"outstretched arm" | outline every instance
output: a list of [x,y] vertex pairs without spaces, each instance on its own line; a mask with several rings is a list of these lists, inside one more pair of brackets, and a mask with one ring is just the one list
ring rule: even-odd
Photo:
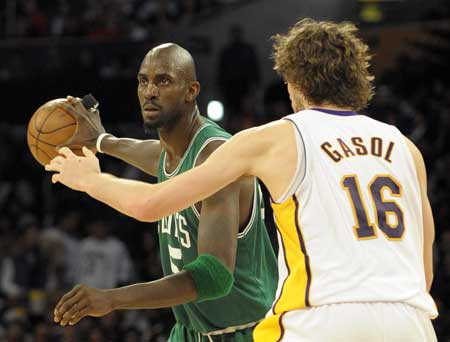
[[75,156],[68,148],[61,148],[60,153],[64,156],[59,156],[52,160],[50,164],[46,166],[46,170],[59,172],[52,176],[52,183],[60,182],[77,191],[84,191],[92,197],[107,204],[117,210],[140,221],[152,222],[173,213],[181,210],[212,195],[217,191],[236,180],[242,175],[249,174],[252,161],[258,158],[258,154],[253,154],[253,147],[242,153],[243,148],[239,146],[242,136],[235,136],[213,153],[205,163],[176,177],[162,183],[154,184],[118,178],[110,174],[100,172],[98,160],[90,150],[83,148],[86,157]]
[[[97,158],[88,149],[84,148],[85,157],[77,157],[67,149],[61,149],[63,156],[57,157],[46,167],[46,171],[57,171],[52,177],[53,183],[60,182],[75,190],[86,192],[92,197],[109,205],[119,211],[142,221],[156,221],[163,217],[181,210],[210,196],[227,185],[246,175],[258,177],[265,183],[274,198],[282,194],[287,187],[295,172],[296,160],[295,139],[294,132],[291,124],[286,121],[280,123],[273,123],[244,131],[236,135],[210,155],[205,163],[167,181],[158,184],[154,184],[122,179],[100,172]],[[277,165],[284,165],[279,168],[273,167]]]

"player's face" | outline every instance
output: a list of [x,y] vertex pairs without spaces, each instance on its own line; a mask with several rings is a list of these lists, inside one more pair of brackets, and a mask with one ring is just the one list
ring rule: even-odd
[[144,129],[147,131],[152,129],[165,128],[171,128],[182,114],[186,103],[186,83],[176,65],[169,60],[164,60],[155,56],[153,57],[146,57],[141,66],[138,76],[138,86],[137,91],[144,123]]

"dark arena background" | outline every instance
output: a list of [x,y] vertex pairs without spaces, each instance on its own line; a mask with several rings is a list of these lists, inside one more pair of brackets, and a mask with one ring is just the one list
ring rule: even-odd
[[[432,293],[441,314],[434,322],[439,341],[450,341],[449,307],[450,255],[450,152],[450,2],[443,0],[281,0],[0,0],[0,213],[0,341],[18,342],[23,341],[166,341],[174,319],[170,310],[117,311],[101,319],[85,318],[75,327],[61,327],[53,322],[53,307],[62,294],[83,279],[80,269],[91,274],[92,285],[108,288],[161,277],[156,225],[139,223],[81,194],[50,183],[50,177],[32,157],[26,143],[26,125],[33,112],[46,101],[70,95],[81,96],[90,92],[99,100],[101,116],[107,131],[122,137],[145,138],[136,93],[137,83],[136,76],[141,60],[149,49],[163,42],[177,42],[193,54],[202,88],[198,104],[202,114],[218,121],[232,133],[279,118],[292,112],[284,83],[272,69],[270,36],[285,31],[299,19],[304,17],[353,22],[360,28],[360,34],[370,46],[374,55],[371,70],[376,75],[376,95],[367,111],[373,117],[396,126],[418,145],[424,156],[428,171],[428,188],[436,223],[435,277]],[[86,246],[100,232],[109,238],[96,242],[100,247],[104,241],[113,241],[121,262],[110,264],[98,262],[107,257],[98,253],[83,255]],[[100,164],[104,170],[120,177],[152,181],[148,176],[118,160],[102,155]],[[266,221],[275,246],[275,233],[267,202]],[[113,274],[108,281],[101,274]],[[108,250],[106,245],[98,250]]]

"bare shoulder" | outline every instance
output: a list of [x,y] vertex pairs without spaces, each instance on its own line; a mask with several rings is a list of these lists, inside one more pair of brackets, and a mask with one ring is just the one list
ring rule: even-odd
[[234,157],[239,158],[239,157],[244,158],[251,155],[253,157],[257,156],[263,153],[267,153],[270,148],[276,145],[274,143],[293,133],[293,125],[286,120],[277,120],[264,125],[251,128],[239,132],[228,140],[219,140],[210,142],[200,153],[196,162],[196,167],[206,161],[211,154],[220,148],[222,153],[221,156],[228,158]]
[[284,120],[279,120],[273,121],[266,124],[250,128],[242,131],[236,134],[236,136],[241,136],[245,135],[249,136],[265,136],[270,137],[274,134],[281,134],[293,130],[293,124],[288,120]]
[[246,129],[236,134],[227,141],[217,140],[219,141],[213,141],[204,148],[198,157],[196,165],[199,165],[203,162],[218,148],[226,143],[239,146],[238,151],[245,153],[245,151],[266,148],[274,143],[294,134],[294,126],[287,120],[276,120],[263,125]]
[[233,139],[238,143],[242,145],[242,153],[250,149],[254,152],[258,152],[258,150],[263,150],[267,152],[268,148],[272,149],[281,146],[283,142],[294,136],[294,126],[289,120],[278,120],[277,121],[273,121],[267,124],[244,130],[238,133]]
[[[292,161],[296,161],[295,149],[292,149],[293,144],[295,147],[295,128],[292,123],[286,120],[277,120],[264,125],[244,130],[238,133],[214,150],[201,167],[203,171],[207,174],[214,170],[220,174],[222,178],[226,178],[234,181],[243,176],[255,176],[263,180],[269,177],[268,173],[272,170],[274,165],[284,165]],[[213,149],[214,145],[208,148]]]

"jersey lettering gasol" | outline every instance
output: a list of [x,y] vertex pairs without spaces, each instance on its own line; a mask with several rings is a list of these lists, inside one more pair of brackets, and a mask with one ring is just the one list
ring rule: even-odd
[[356,156],[372,155],[373,156],[382,158],[390,163],[392,159],[390,159],[394,146],[394,141],[385,142],[379,137],[371,137],[370,141],[366,141],[361,137],[351,137],[351,139],[347,139],[347,141],[341,138],[335,139],[335,142],[325,141],[320,146],[321,148],[334,162],[338,162],[345,158]]

